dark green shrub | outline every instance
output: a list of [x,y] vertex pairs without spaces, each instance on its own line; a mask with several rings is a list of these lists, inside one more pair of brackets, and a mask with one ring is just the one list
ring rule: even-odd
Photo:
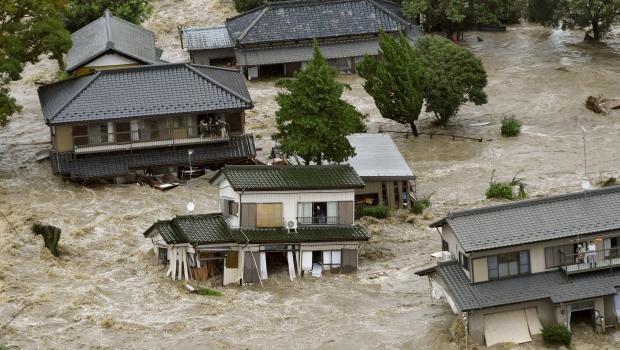
[[510,117],[504,118],[502,121],[501,132],[502,136],[508,137],[512,137],[520,135],[521,123],[513,116]]
[[430,207],[431,203],[429,199],[428,198],[424,198],[422,199],[418,199],[414,200],[410,211],[415,214],[422,214],[424,210]]
[[391,212],[390,208],[384,205],[379,205],[375,206],[369,206],[363,207],[361,216],[369,216],[381,219],[391,216]]
[[208,296],[217,296],[215,297],[223,296],[223,293],[219,291],[208,288],[204,288],[200,287],[201,288],[196,288],[196,289],[195,293],[199,295]]
[[512,187],[509,183],[503,182],[491,182],[489,187],[486,192],[486,198],[498,198],[513,199],[513,191]]
[[558,324],[553,325],[545,326],[542,331],[543,335],[543,339],[546,344],[551,345],[564,345],[568,346],[571,342],[571,333],[565,326]]
[[606,180],[602,182],[601,186],[604,187],[613,186],[617,184],[617,179],[615,177],[611,177]]
[[262,6],[265,2],[262,0],[234,0],[234,6],[237,11],[237,12],[241,13],[246,12],[258,7]]

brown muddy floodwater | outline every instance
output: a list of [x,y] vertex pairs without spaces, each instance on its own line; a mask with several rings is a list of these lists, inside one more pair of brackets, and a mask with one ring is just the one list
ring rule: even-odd
[[[166,278],[162,266],[156,266],[150,243],[141,234],[153,221],[184,213],[186,201],[193,199],[199,213],[217,211],[217,192],[203,177],[165,193],[134,185],[102,185],[83,187],[52,176],[49,162],[35,163],[35,153],[48,148],[49,136],[38,105],[35,82],[51,80],[57,68],[50,60],[28,67],[23,80],[12,85],[12,92],[25,107],[0,134],[0,209],[11,225],[0,215],[0,345],[24,349],[206,349],[268,348],[285,349],[456,349],[447,332],[453,316],[444,304],[431,302],[427,282],[412,272],[432,262],[428,254],[441,248],[437,234],[425,226],[449,210],[486,204],[484,191],[494,168],[498,179],[507,179],[519,172],[533,196],[577,190],[583,174],[581,125],[588,131],[588,175],[595,180],[620,173],[620,111],[598,116],[583,108],[587,95],[620,97],[620,39],[617,30],[607,46],[581,43],[582,33],[554,31],[531,25],[511,27],[507,33],[466,33],[464,44],[481,57],[489,75],[488,105],[463,107],[454,124],[442,131],[431,125],[431,116],[421,118],[422,129],[484,138],[483,143],[424,136],[417,139],[392,134],[417,176],[419,192],[432,196],[433,208],[413,225],[403,223],[406,212],[380,223],[363,220],[374,237],[362,247],[359,273],[289,282],[284,275],[273,275],[264,287],[218,287],[224,297],[189,296],[180,285]],[[154,30],[168,60],[183,60],[177,39],[176,25],[216,24],[234,13],[229,2],[188,0],[156,2],[156,11],[146,25]],[[270,149],[275,107],[273,80],[248,83],[256,108],[248,114],[248,130],[258,135],[258,145]],[[343,75],[340,79],[353,87],[344,97],[368,116],[369,129],[406,131],[406,127],[381,119],[372,101],[363,91],[359,77]],[[39,219],[62,228],[59,259],[54,258],[28,230],[29,222]],[[595,336],[585,330],[576,335],[575,343],[578,349],[615,348],[619,334]],[[513,114],[524,122],[522,136],[505,140],[498,135],[501,117]],[[518,348],[533,349],[538,345],[529,344]],[[490,121],[488,126],[471,125]]]

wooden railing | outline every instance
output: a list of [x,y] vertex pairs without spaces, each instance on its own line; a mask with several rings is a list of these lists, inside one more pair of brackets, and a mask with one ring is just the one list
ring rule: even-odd
[[572,274],[595,270],[608,269],[620,266],[620,248],[611,248],[573,254],[565,254],[561,255],[561,264],[560,268],[567,274]]

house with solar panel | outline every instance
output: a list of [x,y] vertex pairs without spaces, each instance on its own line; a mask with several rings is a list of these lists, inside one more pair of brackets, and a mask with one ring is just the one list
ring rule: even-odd
[[600,332],[617,325],[620,309],[620,185],[499,205],[451,212],[444,218],[431,224],[441,234],[442,252],[434,254],[438,260],[436,265],[415,273],[429,278],[433,297],[446,299],[454,312],[463,317],[469,333],[475,341],[488,346],[503,342],[521,343],[531,341],[533,335],[540,334],[542,325],[561,324],[571,329],[577,322],[582,322]]
[[191,62],[197,64],[235,64],[243,69],[249,79],[267,75],[289,76],[306,64],[313,55],[312,41],[316,39],[323,55],[335,68],[344,73],[355,73],[356,66],[366,54],[373,55],[378,54],[378,35],[380,30],[394,34],[401,32],[410,40],[414,40],[422,34],[419,26],[404,18],[399,4],[385,0],[356,0],[316,1],[287,1],[267,2],[265,5],[226,20],[224,26],[201,28],[186,28],[181,30],[182,45],[189,53]]
[[237,283],[246,284],[263,283],[273,275],[284,275],[292,280],[298,276],[320,276],[326,273],[349,273],[357,270],[359,244],[370,239],[367,231],[354,223],[354,206],[355,190],[364,187],[364,183],[352,167],[345,165],[295,166],[260,166],[226,165],[209,182],[219,188],[220,213],[178,216],[170,220],[158,221],[144,232],[144,236],[152,240],[161,262],[168,266],[168,275],[175,279],[202,279],[221,275],[223,285]]
[[72,45],[66,56],[66,71],[72,75],[78,76],[90,73],[97,70],[166,63],[160,59],[163,50],[156,47],[154,35],[151,31],[112,15],[109,10],[105,10],[104,15],[75,32],[71,35]]
[[251,163],[256,152],[252,135],[245,134],[245,110],[254,107],[245,83],[245,78],[238,70],[189,64],[161,64],[101,70],[38,88],[38,94],[45,122],[50,128],[52,149],[50,156],[53,173],[78,181],[97,179],[131,179],[144,174],[165,174],[176,173],[187,166],[218,168],[225,164]]

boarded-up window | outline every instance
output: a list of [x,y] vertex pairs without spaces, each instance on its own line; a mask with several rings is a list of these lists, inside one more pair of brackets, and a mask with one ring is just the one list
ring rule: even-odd
[[235,251],[227,252],[225,264],[226,262],[226,268],[238,268],[238,259],[239,257],[238,252]]
[[256,227],[256,223],[257,207],[256,203],[241,203],[241,214],[240,221],[241,219],[240,227]]
[[348,273],[356,271],[357,269],[358,262],[357,249],[343,249],[342,252],[342,272],[344,273]]
[[282,210],[282,203],[267,203],[263,204],[257,204],[256,227],[280,227],[283,225]]
[[342,225],[352,225],[353,223],[353,216],[354,212],[353,203],[352,201],[342,201],[338,203],[338,214],[339,218],[338,223]]

